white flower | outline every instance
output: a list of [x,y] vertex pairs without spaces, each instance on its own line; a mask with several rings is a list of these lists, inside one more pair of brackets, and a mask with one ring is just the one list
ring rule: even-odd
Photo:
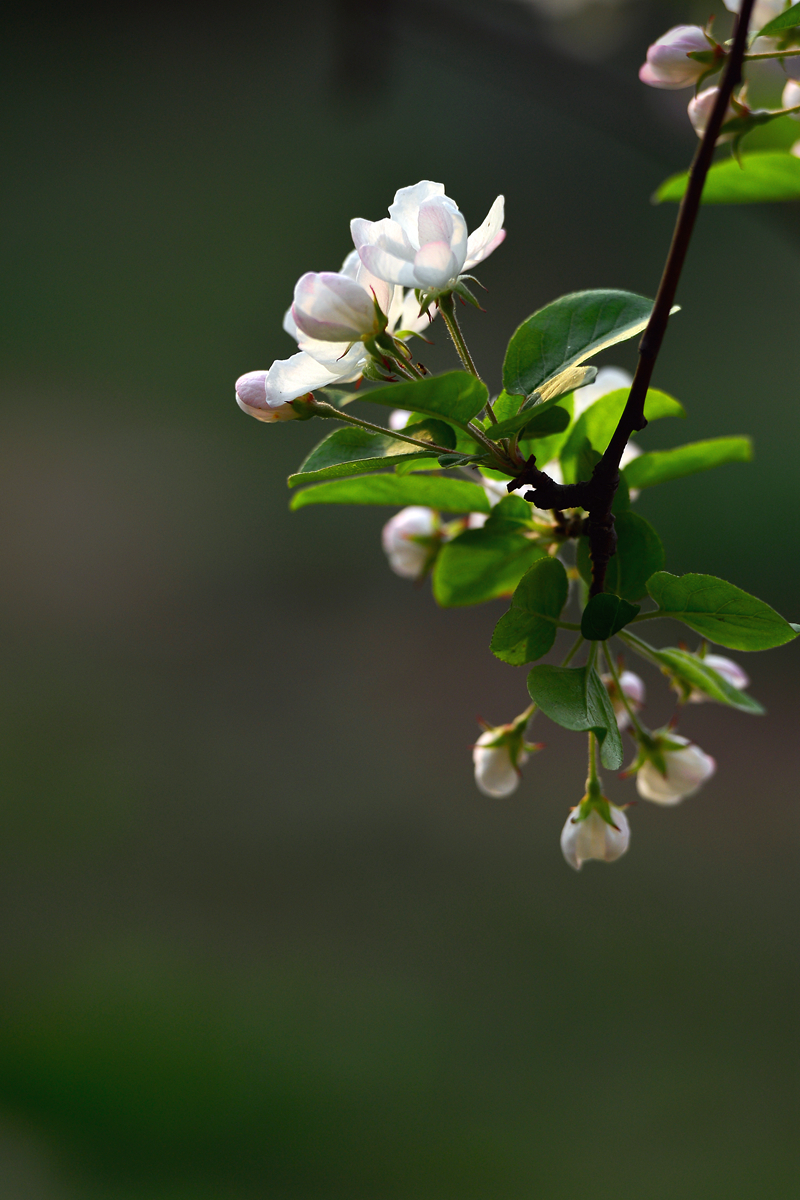
[[678,89],[694,85],[707,69],[707,64],[688,57],[689,52],[708,52],[711,47],[702,29],[694,25],[680,25],[670,30],[648,48],[645,64],[640,68],[639,77],[642,82],[650,86],[665,89]]
[[[785,86],[782,96],[782,105],[783,109],[792,108],[800,105],[800,82],[793,79],[789,79]],[[794,120],[800,120],[800,112],[789,114]]]
[[237,403],[243,411],[261,421],[268,422],[296,419],[298,415],[290,403],[282,395],[274,393],[269,384],[270,371],[256,370],[244,374],[236,381],[235,394]]
[[388,424],[390,429],[396,431],[404,429],[408,421],[408,418],[412,415],[410,410],[396,409],[390,413]]
[[[628,699],[629,704],[634,712],[638,712],[644,704],[646,691],[644,682],[639,676],[629,670],[623,670],[619,678],[621,690]],[[623,699],[619,694],[616,683],[610,674],[605,674],[600,676],[608,691],[619,729],[621,733],[631,725],[630,715]]]
[[[783,0],[756,0],[751,18],[751,28],[760,29],[782,12],[786,6]],[[739,13],[741,6],[741,0],[723,0],[726,7],[730,12]]]
[[419,506],[410,506],[399,511],[387,522],[382,531],[382,545],[392,570],[401,577],[415,579],[421,578],[431,558],[431,545],[414,539],[431,539],[437,536],[439,529],[438,517],[432,509]]
[[633,381],[632,375],[624,369],[613,367],[604,367],[599,370],[594,382],[577,390],[574,394],[574,416],[576,420],[589,407],[598,400],[609,393],[623,388],[629,389]]
[[697,792],[703,783],[713,776],[716,769],[715,760],[685,738],[670,731],[667,736],[668,743],[680,745],[680,749],[661,748],[666,774],[661,771],[651,758],[647,758],[637,772],[636,783],[638,794],[648,800],[664,805],[674,805]]
[[630,836],[629,823],[623,810],[609,803],[608,809],[613,825],[605,821],[596,808],[592,807],[588,815],[581,819],[581,805],[568,816],[561,835],[561,848],[567,862],[578,871],[589,858],[610,862],[620,857],[628,848]]
[[[307,272],[296,284],[291,312],[297,329],[308,337],[322,341],[351,343],[378,334],[381,330],[372,296],[362,282],[339,273],[325,272],[321,273]],[[380,287],[380,295],[376,287],[376,298],[383,311],[388,311],[395,290],[376,280]]]
[[512,746],[507,742],[496,745],[503,733],[501,729],[489,729],[480,735],[473,749],[473,759],[476,783],[480,791],[488,796],[498,798],[507,796],[514,792],[519,784],[520,774],[519,768],[528,760],[528,753],[523,749],[519,749],[516,758],[516,767],[512,759]]
[[444,292],[454,287],[462,271],[468,271],[486,258],[503,240],[504,197],[498,196],[481,226],[468,236],[466,221],[455,203],[444,192],[444,185],[425,180],[415,185],[398,190],[389,209],[390,218],[372,222],[358,217],[350,223],[353,240],[362,262],[372,274],[390,283],[427,292]]
[[[720,675],[730,684],[739,690],[743,690],[749,686],[750,680],[743,668],[737,663],[724,656],[713,654],[706,654],[702,662]],[[700,689],[693,689],[688,696],[689,701],[695,703],[701,703],[706,701],[710,698]]]
[[[703,138],[720,89],[715,86],[706,89],[693,97],[688,106],[688,114],[692,125],[698,137]],[[724,116],[723,124],[738,115],[729,103]],[[727,140],[731,135],[727,134],[719,138],[718,143]]]

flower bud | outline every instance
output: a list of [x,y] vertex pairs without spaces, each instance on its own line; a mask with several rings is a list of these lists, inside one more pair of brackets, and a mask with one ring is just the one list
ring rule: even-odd
[[[719,674],[732,686],[742,691],[749,686],[750,680],[743,668],[737,663],[726,657],[714,654],[706,654],[702,660],[704,664]],[[710,699],[701,689],[694,688],[688,695],[688,701],[694,703],[701,703]]]
[[246,373],[236,381],[235,390],[237,404],[245,412],[259,420],[269,422],[297,419],[298,415],[291,403],[279,398],[270,402],[267,384],[268,370],[257,370]]
[[703,783],[714,775],[716,768],[715,760],[685,738],[668,730],[666,735],[657,735],[656,747],[643,750],[644,760],[637,770],[636,784],[639,795],[648,800],[664,805],[674,805],[697,792]]
[[639,71],[639,80],[650,86],[665,89],[678,89],[694,85],[708,69],[708,64],[688,57],[689,52],[709,54],[711,46],[704,32],[699,26],[681,25],[670,30],[649,47],[646,62]]
[[628,848],[630,836],[630,827],[624,811],[605,800],[599,805],[585,801],[569,814],[561,835],[561,848],[567,862],[578,871],[586,860],[593,859],[610,862],[622,856]]
[[418,580],[423,577],[434,556],[440,534],[437,514],[430,507],[410,506],[399,511],[387,522],[382,531],[382,545],[392,571],[402,577]]
[[307,272],[296,284],[291,314],[297,328],[311,338],[326,342],[351,343],[376,334],[381,331],[372,294],[358,282],[346,275],[332,272],[315,273]]
[[[715,86],[702,91],[689,102],[688,109],[689,118],[698,137],[703,138],[720,89]],[[738,114],[729,103],[724,116],[723,124]],[[718,141],[726,140],[731,135],[723,135]]]
[[473,748],[473,760],[475,771],[475,781],[480,791],[487,796],[498,798],[508,796],[516,790],[521,777],[519,768],[528,760],[528,754],[521,746],[521,731],[518,738],[521,747],[516,748],[505,732],[509,727],[501,727],[490,729],[481,734]]
[[[794,79],[789,79],[785,86],[782,95],[782,106],[784,109],[789,108],[793,108],[800,105],[800,82]],[[788,114],[795,120],[800,120],[800,112]]]
[[[620,675],[619,680],[622,693],[628,698],[628,703],[633,712],[638,712],[643,706],[645,699],[645,685],[642,679],[633,672],[625,670]],[[628,728],[631,723],[630,715],[613,677],[609,674],[605,674],[600,677],[607,688],[620,732]]]

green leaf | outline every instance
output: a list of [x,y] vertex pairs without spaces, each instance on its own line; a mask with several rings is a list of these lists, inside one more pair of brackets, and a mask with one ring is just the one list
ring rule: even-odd
[[[543,467],[558,457],[569,435],[569,425],[562,433],[553,434],[546,438],[526,439],[520,441],[520,451],[524,457],[529,457],[531,453],[536,455],[537,463]],[[561,397],[558,401],[558,406],[567,412],[571,421],[574,409],[574,401],[573,394]]]
[[593,667],[567,668],[541,664],[533,667],[528,676],[528,689],[531,697],[546,715],[557,723],[570,730],[595,732],[600,744],[601,761],[606,768],[617,771],[623,764],[623,749],[617,723],[608,693]]
[[656,574],[648,581],[647,590],[659,607],[659,616],[669,616],[681,621],[706,638],[727,648],[751,651],[773,648],[793,640],[798,634],[788,622],[767,604],[729,583],[711,575],[689,574],[679,577],[663,571]]
[[[554,408],[557,402],[562,397],[554,397],[552,400],[535,405],[526,405],[513,415],[495,424],[485,423],[484,432],[489,439],[497,442],[500,438],[512,435],[523,429],[535,418],[541,418],[545,413],[549,414]],[[548,432],[559,432],[559,430],[548,430]],[[514,398],[519,402],[519,397]]]
[[509,494],[501,499],[492,509],[488,520],[484,528],[492,530],[521,529],[530,528],[532,515],[530,504],[519,496],[514,494]]
[[543,551],[534,543],[512,528],[499,528],[488,521],[483,529],[467,530],[442,547],[433,574],[433,593],[437,603],[443,607],[454,607],[481,603],[513,592],[520,579],[535,561],[545,556]]
[[402,506],[421,505],[447,512],[489,512],[489,505],[484,488],[469,482],[436,476],[400,476],[388,473],[357,478],[331,480],[303,490],[293,497],[290,507],[294,510],[313,504],[345,504]]
[[773,37],[785,30],[800,25],[800,3],[796,3],[787,10],[777,16],[765,25],[759,32],[757,36],[760,37],[764,36]]
[[500,620],[495,628],[490,647],[497,658],[512,665],[521,665],[541,657],[551,649],[556,635],[556,623],[566,602],[568,593],[568,581],[565,569],[557,558],[544,557],[533,565],[522,578],[514,593],[510,609]]
[[624,470],[624,476],[629,486],[641,489],[660,483],[683,477],[731,462],[746,462],[752,460],[752,441],[746,437],[721,437],[688,444],[669,450],[646,453],[631,461]]
[[640,611],[640,605],[631,603],[613,594],[605,593],[591,597],[584,610],[581,621],[581,634],[587,641],[605,641],[625,627]]
[[[709,171],[704,188],[702,199],[703,204],[736,204],[795,200],[800,199],[800,159],[787,152],[751,152],[741,156],[742,167],[734,158],[725,159],[713,165]],[[684,172],[671,177],[661,184],[653,198],[654,203],[682,200],[688,181],[688,173]]]
[[468,372],[453,371],[442,375],[432,376],[422,380],[398,383],[387,387],[364,393],[360,399],[394,408],[407,409],[435,417],[442,417],[463,428],[485,408],[488,398],[487,386]]
[[666,648],[658,650],[650,648],[651,655],[667,670],[678,677],[691,687],[700,689],[713,700],[754,715],[764,714],[764,708],[754,699],[733,685],[703,660],[685,651],[675,648]]
[[[430,457],[433,452],[416,449],[408,443],[395,438],[390,434],[376,434],[356,426],[347,426],[331,433],[311,451],[296,474],[291,475],[288,480],[289,488],[302,483],[375,471],[398,462]],[[451,448],[455,446],[455,434],[452,427],[440,421],[430,420],[406,428],[409,436]]]
[[[606,590],[627,600],[637,601],[647,593],[646,584],[651,575],[663,568],[665,558],[663,546],[657,533],[643,517],[630,511],[623,511],[615,517],[615,526],[618,537],[616,552],[608,564],[605,586]],[[591,584],[591,566],[587,537],[582,537],[578,544],[577,567],[586,584]]]
[[[565,483],[577,482],[577,463],[584,440],[587,439],[592,448],[602,455],[607,448],[624,409],[628,395],[628,389],[622,388],[604,395],[582,413],[571,429],[560,455]],[[646,395],[644,412],[648,422],[667,417],[685,417],[685,410],[679,402],[658,389],[650,389]]]
[[632,293],[616,290],[594,290],[575,293],[563,297],[535,313],[516,330],[509,343],[503,369],[504,388],[508,393],[530,395],[553,377],[617,342],[627,339],[644,329],[652,309],[652,301]]

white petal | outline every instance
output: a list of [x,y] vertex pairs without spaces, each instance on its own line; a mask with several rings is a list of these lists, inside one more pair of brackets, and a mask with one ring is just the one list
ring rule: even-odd
[[464,269],[469,270],[489,256],[505,238],[505,232],[502,228],[504,217],[504,198],[501,194],[496,199],[482,224],[469,235]]
[[[418,221],[418,214],[420,206],[434,197],[444,196],[445,189],[443,184],[424,180],[414,185],[400,189],[396,192],[393,204],[389,206],[390,217],[400,225],[406,232],[409,239],[413,242],[417,235]],[[420,247],[417,241],[415,249]]]
[[448,242],[428,242],[418,251],[413,265],[414,279],[416,286],[432,290],[444,289],[459,273],[460,265]]
[[357,279],[360,265],[360,259],[355,249],[346,256],[339,273],[353,279]]
[[359,247],[359,254],[363,263],[371,273],[391,284],[398,284],[404,287],[414,287],[419,286],[415,275],[413,263],[404,260],[388,252],[380,246],[372,244],[368,244]]
[[418,506],[410,506],[401,510],[387,522],[382,531],[382,546],[388,558],[391,569],[402,577],[416,579],[420,576],[428,560],[429,554],[428,547],[409,539],[417,537],[432,537],[438,526],[437,517],[430,508]]
[[354,280],[344,275],[329,272],[319,273],[308,272],[296,283],[292,313],[295,322],[303,333],[315,339],[336,342],[351,342],[373,331],[375,323],[375,314],[370,295]]
[[295,341],[299,341],[303,336],[297,327],[293,317],[291,307],[284,313],[283,324],[283,328]]
[[340,377],[306,353],[300,352],[287,359],[274,362],[267,375],[266,382],[266,399],[269,406],[274,407],[303,395],[308,392],[336,381]]
[[[497,734],[493,729],[482,733],[473,749],[473,760],[475,771],[475,780],[479,790],[489,797],[500,798],[511,795],[519,785],[519,774],[512,764],[507,745],[493,747],[486,744],[496,740]],[[522,766],[529,756],[523,751],[518,757],[518,764]]]

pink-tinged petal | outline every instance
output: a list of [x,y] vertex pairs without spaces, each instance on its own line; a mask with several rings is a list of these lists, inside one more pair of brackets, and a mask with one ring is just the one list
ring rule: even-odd
[[402,290],[395,285],[390,284],[371,273],[358,257],[358,253],[354,252],[358,260],[357,282],[364,290],[370,298],[374,295],[383,312],[389,317],[389,323],[391,326],[391,309],[396,293],[402,294]]
[[301,340],[302,335],[297,326],[292,315],[291,306],[284,315],[282,326],[285,332],[286,332],[297,341]]
[[672,85],[664,84],[655,74],[649,63],[645,62],[641,67],[639,71],[639,77],[640,81],[652,87],[664,88],[668,88]]
[[[443,197],[445,192],[444,184],[424,180],[414,185],[400,189],[396,192],[393,204],[389,206],[390,217],[402,227],[411,242],[414,243],[417,236],[419,208],[434,197]],[[419,246],[415,243],[415,250]]]
[[318,274],[309,272],[301,278],[296,285],[292,315],[298,328],[308,336],[324,341],[345,342],[356,340],[372,331],[375,324],[375,313],[370,295],[354,280],[342,275],[328,272]]
[[467,253],[464,267],[467,271],[489,256],[505,238],[505,232],[502,227],[504,218],[504,198],[501,194],[495,200],[482,224],[468,236]]
[[453,234],[453,215],[443,204],[428,203],[420,206],[418,218],[418,240],[420,248],[431,242],[445,242],[449,244]]
[[356,249],[354,249],[346,256],[339,273],[354,280],[358,278],[358,271],[360,264],[360,260]]
[[336,381],[340,377],[306,353],[300,352],[285,360],[277,360],[270,369],[265,380],[266,400],[268,406],[273,408],[304,395],[308,392]]
[[336,343],[308,338],[300,341],[299,346],[300,350],[309,355],[328,371],[332,379],[343,381],[358,378],[368,357],[363,343]]
[[369,272],[391,284],[399,284],[405,287],[418,287],[416,280],[413,263],[404,260],[390,253],[378,245],[362,245],[359,249],[359,254],[362,262]]
[[415,258],[413,271],[416,281],[415,286],[432,290],[443,289],[457,276],[461,265],[448,242],[429,242],[419,250]]

